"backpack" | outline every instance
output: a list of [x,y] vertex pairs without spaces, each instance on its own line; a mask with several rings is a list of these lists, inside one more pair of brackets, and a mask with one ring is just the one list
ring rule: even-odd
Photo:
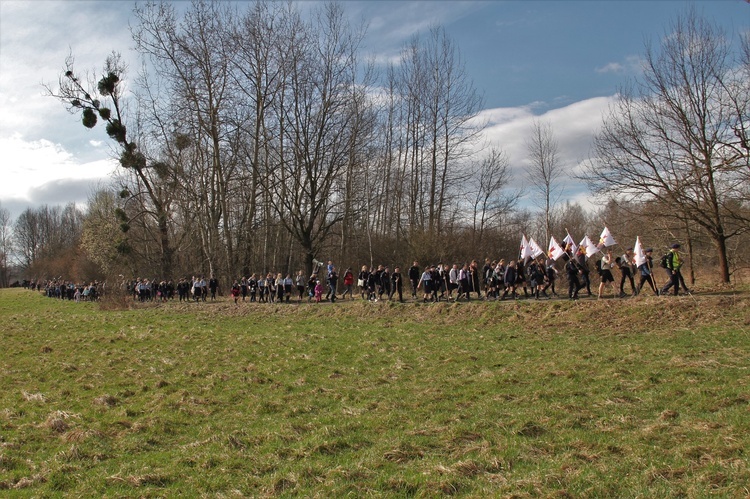
[[669,252],[668,252],[661,257],[660,262],[660,267],[667,269],[669,268],[669,263],[668,263],[671,257],[671,253]]

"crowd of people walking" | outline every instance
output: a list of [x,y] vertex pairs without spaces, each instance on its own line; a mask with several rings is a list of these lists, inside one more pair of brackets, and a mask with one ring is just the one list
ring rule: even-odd
[[[679,244],[675,244],[655,263],[652,248],[644,249],[639,266],[632,247],[619,256],[614,258],[611,248],[602,248],[602,255],[595,263],[595,271],[598,276],[598,286],[592,291],[592,273],[585,247],[566,248],[559,258],[553,258],[551,254],[506,261],[485,259],[483,266],[476,261],[458,264],[430,264],[423,267],[416,260],[404,273],[400,266],[364,266],[356,273],[348,267],[341,277],[332,261],[319,265],[309,277],[301,269],[295,275],[278,273],[253,274],[233,280],[227,290],[234,302],[267,303],[334,302],[340,299],[359,299],[375,302],[384,300],[406,302],[405,293],[410,293],[411,301],[425,302],[486,300],[567,298],[574,301],[582,296],[599,298],[636,296],[645,290],[657,295],[664,295],[671,291],[675,295],[689,292],[681,273],[683,262]],[[224,294],[218,278],[198,275],[188,279],[152,281],[139,278],[124,283],[123,287],[133,300],[142,302],[161,301],[199,302],[214,301]],[[74,300],[97,300],[102,285],[95,282],[84,286],[57,279],[30,284],[50,297]],[[667,280],[660,289],[657,284],[656,268],[663,268]],[[564,262],[561,270],[557,270],[560,259]],[[619,288],[616,283],[615,273],[619,276]]]
[[46,280],[37,280],[25,281],[23,284],[24,287],[42,292],[48,297],[52,298],[65,299],[73,301],[97,301],[104,289],[104,284],[97,281],[90,282],[89,284],[77,283],[72,281],[64,280],[61,278]]

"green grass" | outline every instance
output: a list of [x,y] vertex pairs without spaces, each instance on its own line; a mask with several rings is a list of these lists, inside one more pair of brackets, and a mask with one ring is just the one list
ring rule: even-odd
[[26,290],[1,290],[0,313],[3,322],[0,371],[0,494],[19,496],[338,496],[429,497],[448,495],[471,497],[748,497],[750,481],[750,296],[738,295],[567,302],[436,304],[339,303],[332,305],[179,304],[109,312],[93,304],[53,301]]

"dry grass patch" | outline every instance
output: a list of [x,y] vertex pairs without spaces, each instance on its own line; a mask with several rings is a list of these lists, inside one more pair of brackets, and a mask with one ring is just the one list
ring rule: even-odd
[[48,429],[58,433],[65,433],[71,426],[70,420],[75,419],[80,419],[80,415],[76,414],[72,414],[64,411],[54,411],[48,415],[45,421],[39,425],[40,427]]
[[69,430],[63,435],[63,439],[67,442],[82,442],[90,438],[102,438],[106,435],[100,431],[91,429],[85,429],[74,428]]
[[165,475],[152,473],[147,473],[142,475],[125,475],[127,476],[113,475],[106,478],[108,482],[116,484],[126,484],[136,488],[147,486],[166,487],[172,482],[171,478]]
[[395,448],[385,452],[383,456],[385,460],[397,463],[405,463],[414,460],[423,458],[425,455],[425,449],[406,443],[407,444],[402,444]]
[[47,481],[45,476],[41,474],[37,474],[30,477],[23,477],[16,481],[15,483],[11,482],[0,482],[0,489],[6,488],[7,489],[13,489],[18,490],[30,488],[38,485],[43,484]]
[[46,398],[44,394],[40,393],[29,393],[25,391],[22,391],[21,393],[24,400],[28,402],[42,402],[42,403],[46,401]]

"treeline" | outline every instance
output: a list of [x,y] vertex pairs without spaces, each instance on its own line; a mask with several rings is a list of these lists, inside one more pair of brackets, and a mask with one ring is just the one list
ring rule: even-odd
[[[380,72],[360,54],[364,27],[349,25],[340,4],[325,4],[311,16],[303,16],[295,4],[268,2],[237,5],[199,0],[180,12],[168,3],[137,4],[131,30],[144,69],[130,80],[120,55],[112,53],[98,78],[78,77],[71,57],[56,89],[47,89],[92,129],[100,123],[117,146],[121,167],[113,188],[93,194],[84,215],[73,207],[28,210],[13,227],[20,267],[41,279],[65,246],[94,265],[80,264],[79,272],[164,278],[211,273],[225,280],[253,272],[311,270],[314,260],[333,260],[341,266],[446,261],[516,257],[521,234],[535,235],[538,241],[570,231],[574,238],[597,235],[604,223],[629,247],[638,234],[647,246],[664,247],[676,240],[686,244],[694,262],[736,269],[746,257],[747,201],[747,119],[749,50],[724,86],[729,96],[716,94],[722,115],[701,117],[688,126],[712,126],[712,119],[722,124],[719,144],[737,152],[698,157],[702,150],[693,143],[684,154],[658,148],[680,136],[679,123],[663,136],[634,137],[640,127],[620,131],[643,148],[654,147],[673,163],[654,167],[673,170],[668,185],[648,171],[634,169],[637,180],[627,179],[629,187],[644,185],[654,188],[631,192],[619,186],[607,193],[607,178],[620,182],[618,161],[650,161],[617,153],[617,121],[610,118],[596,146],[601,155],[590,161],[590,188],[611,200],[595,214],[576,204],[549,203],[562,167],[556,162],[552,131],[537,125],[540,140],[530,142],[530,156],[540,161],[517,179],[503,150],[480,143],[483,124],[477,117],[483,103],[461,61],[460,51],[440,26],[411,39],[397,60]],[[69,241],[25,239],[25,223],[43,211],[59,213],[60,224],[76,221],[75,229],[61,229]],[[521,193],[510,187],[525,182],[539,188],[528,194],[546,199],[535,213],[519,204]],[[688,164],[695,170],[687,176],[676,165]],[[698,132],[679,140],[700,140]],[[710,209],[708,221],[697,216]],[[729,73],[711,72],[725,79]],[[635,120],[632,108],[623,108]]]
[[[209,273],[191,253],[189,246],[181,247],[175,252],[175,271],[169,276],[160,274],[158,255],[152,255],[149,262],[148,245],[125,250],[118,245],[133,244],[118,229],[115,218],[111,217],[109,229],[116,240],[108,241],[100,239],[102,214],[71,205],[64,206],[29,208],[14,221],[8,217],[7,210],[0,208],[0,222],[6,221],[1,234],[5,236],[0,254],[2,287],[6,287],[17,280],[42,280],[60,278],[82,283],[105,280],[122,275],[127,278],[147,276],[151,279],[168,279]],[[617,253],[633,245],[637,236],[659,256],[675,241],[681,241],[687,264],[683,274],[693,284],[698,274],[714,282],[719,282],[718,260],[712,240],[702,232],[697,224],[671,225],[666,219],[654,216],[659,206],[643,205],[639,214],[634,207],[621,207],[612,202],[596,212],[588,212],[579,205],[567,203],[552,212],[552,228],[557,240],[562,240],[568,231],[577,242],[586,234],[596,240],[605,221],[618,242]],[[413,248],[406,243],[398,245],[395,239],[379,238],[372,256],[372,263],[407,268],[415,258],[422,263],[459,263],[485,259],[518,258],[520,234],[541,234],[544,217],[526,210],[512,212],[513,224],[506,227],[494,226],[484,232],[482,246],[473,245],[480,237],[471,229],[456,230],[447,235],[441,244]],[[240,275],[272,271],[292,274],[303,266],[301,253],[289,257],[284,246],[270,248],[273,263],[266,267],[251,267],[249,271],[219,276],[225,286]],[[334,229],[332,239],[319,256],[321,260],[333,260],[341,268],[370,265],[369,247],[353,248],[348,259],[344,259],[339,243],[340,233]],[[750,239],[745,236],[736,239],[730,251],[732,272],[746,270],[750,259]],[[92,196],[92,200],[104,205],[103,199],[114,200],[112,193],[101,191]]]

